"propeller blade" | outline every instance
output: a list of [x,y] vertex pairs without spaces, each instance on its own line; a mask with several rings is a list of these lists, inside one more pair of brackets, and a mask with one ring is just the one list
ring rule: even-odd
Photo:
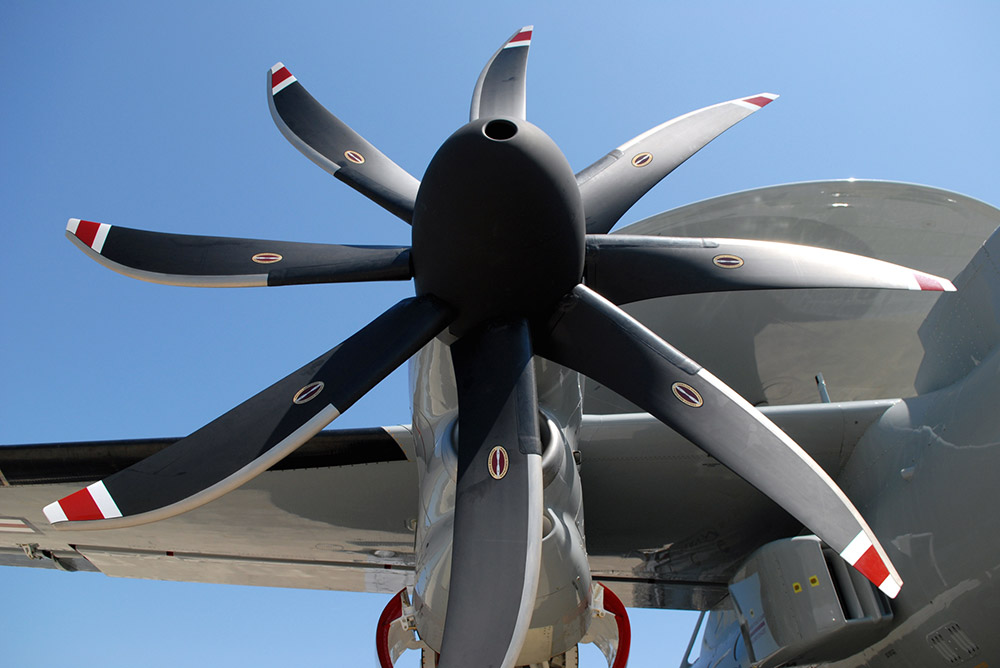
[[524,321],[475,330],[451,345],[459,398],[458,465],[452,560],[447,610],[439,668],[478,666],[512,667],[519,654],[529,626],[537,590],[541,557],[542,477],[537,395],[528,327]]
[[473,93],[470,114],[470,122],[482,117],[503,116],[526,119],[526,96],[525,89],[527,61],[533,27],[525,26],[512,35],[489,60],[480,75]]
[[70,218],[66,231],[67,237],[100,264],[129,277],[161,284],[201,287],[243,287],[387,280],[407,280],[412,277],[409,247],[351,246],[173,234],[153,232]]
[[268,71],[267,78],[269,107],[274,122],[285,137],[303,154],[323,169],[406,222],[411,222],[419,181],[387,157],[315,100],[280,61]]
[[433,297],[419,297],[401,301],[338,346],[180,441],[137,463],[45,507],[45,515],[54,526],[94,529],[127,527],[163,519],[194,509],[220,496],[260,474],[316,434],[441,331],[451,319],[450,310]]
[[819,465],[781,430],[724,383],[601,296],[580,284],[568,297],[556,317],[547,340],[538,347],[538,353],[600,382],[627,398],[707,452],[781,506],[834,549],[891,598],[898,593],[902,581],[872,531],[852,503]]
[[773,101],[778,95],[762,93],[757,95],[725,102],[694,111],[666,122],[632,139],[581,171],[576,175],[584,205],[587,232],[591,234],[607,233],[632,205],[664,177],[731,126]]
[[585,284],[613,303],[619,304],[672,295],[742,290],[797,288],[873,288],[934,291],[955,291],[949,280],[890,263],[855,254],[802,245],[752,240],[615,235],[589,235],[586,240]]

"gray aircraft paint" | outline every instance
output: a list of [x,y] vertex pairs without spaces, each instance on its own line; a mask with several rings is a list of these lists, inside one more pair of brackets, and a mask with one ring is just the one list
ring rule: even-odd
[[[974,665],[1000,653],[1000,640],[995,631],[1000,614],[1000,603],[994,575],[1000,566],[1000,495],[991,477],[983,473],[993,468],[1000,454],[1000,322],[1000,228],[992,234],[954,281],[958,291],[939,299],[918,329],[924,353],[917,367],[914,384],[925,391],[894,403],[865,431],[837,479],[879,535],[885,536],[885,548],[906,582],[904,590],[892,604],[894,618],[885,636],[857,655],[828,665],[838,668],[887,668],[906,665],[943,665],[967,661]],[[725,640],[714,652],[705,647],[696,665],[734,665],[732,656],[716,664],[733,641]],[[736,619],[727,613],[731,599],[723,597],[706,624],[736,627]],[[972,201],[968,213],[982,213],[987,221],[1000,222],[1000,212]],[[732,632],[721,632],[721,636],[733,638]]]

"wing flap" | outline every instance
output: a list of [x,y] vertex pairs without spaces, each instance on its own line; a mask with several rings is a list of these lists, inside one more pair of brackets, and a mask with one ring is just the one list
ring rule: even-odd
[[77,551],[103,573],[112,577],[149,578],[153,572],[158,580],[312,589],[324,589],[385,594],[394,593],[413,583],[413,567],[379,563],[355,563],[331,561],[306,561],[284,558],[258,558],[224,554],[209,554],[198,552],[159,552],[150,550],[79,546]]

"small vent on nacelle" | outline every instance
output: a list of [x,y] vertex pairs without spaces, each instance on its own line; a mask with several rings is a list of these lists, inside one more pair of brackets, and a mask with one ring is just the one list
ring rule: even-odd
[[892,626],[893,614],[886,596],[815,536],[801,536],[767,543],[753,553],[734,575],[728,586],[751,664],[763,668],[777,668],[793,661],[798,665],[827,663],[847,658],[886,636]]
[[979,651],[979,647],[964,631],[957,622],[951,622],[929,634],[926,641],[950,664],[958,664],[976,655]]
[[845,620],[879,619],[892,615],[888,599],[879,589],[856,570],[849,565],[834,551],[828,547],[823,547],[823,554],[833,582],[834,588],[842,608]]

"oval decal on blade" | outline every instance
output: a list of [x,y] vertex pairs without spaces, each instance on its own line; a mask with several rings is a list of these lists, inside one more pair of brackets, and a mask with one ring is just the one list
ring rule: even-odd
[[489,473],[494,479],[499,480],[505,476],[508,470],[509,462],[508,456],[506,450],[501,446],[495,446],[491,451],[489,456],[488,463]]
[[309,402],[321,393],[325,386],[324,382],[320,381],[316,381],[300,389],[293,397],[293,403],[299,405]]
[[652,154],[648,152],[643,152],[633,157],[631,162],[633,166],[638,168],[647,166],[652,162],[653,158]]
[[357,164],[362,164],[366,161],[363,155],[355,151],[351,150],[344,151],[344,156],[349,160]]
[[678,400],[687,405],[693,407],[701,407],[704,402],[700,393],[691,386],[685,383],[677,382],[672,385],[672,392]]
[[713,262],[717,267],[730,269],[742,267],[744,264],[744,260],[739,256],[728,254],[722,254],[714,257]]
[[278,253],[266,252],[254,254],[251,258],[253,262],[261,264],[270,264],[280,262],[284,257]]

